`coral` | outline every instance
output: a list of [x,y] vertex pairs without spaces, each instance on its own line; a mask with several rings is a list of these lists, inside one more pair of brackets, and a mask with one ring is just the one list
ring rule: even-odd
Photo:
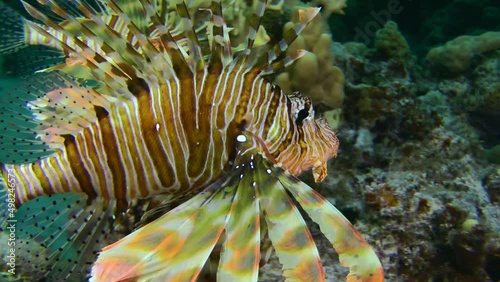
[[[469,142],[445,128],[437,128],[430,133],[423,147],[419,141],[408,142],[405,147],[398,149],[392,147],[392,161],[387,168],[366,167],[356,171],[344,168],[343,164],[335,165],[335,175],[331,178],[342,179],[349,185],[332,185],[332,181],[327,177],[325,186],[321,185],[322,194],[329,188],[336,201],[336,206],[356,223],[356,227],[377,250],[385,269],[387,281],[492,281],[494,273],[486,268],[495,260],[500,248],[498,244],[500,224],[498,220],[500,212],[493,196],[498,186],[498,177],[491,172],[485,179],[484,166],[476,161],[468,152]],[[339,157],[351,161],[356,159],[355,150],[346,150]],[[353,201],[362,203],[353,214]],[[341,195],[350,193],[349,204]],[[383,144],[373,144],[374,150],[380,150]],[[485,171],[491,171],[493,167],[488,167]]]
[[[331,108],[338,108],[342,106],[344,98],[344,75],[341,69],[334,65],[334,57],[331,51],[332,40],[325,21],[323,17],[317,16],[309,26],[305,28],[302,33],[290,47],[288,51],[290,55],[300,49],[304,49],[308,51],[303,57],[299,59],[283,73],[278,76],[275,82],[286,92],[300,91],[312,98],[314,103],[322,103]],[[285,25],[284,30],[288,30],[293,24],[290,22]]]
[[445,45],[433,48],[427,54],[426,58],[432,67],[438,70],[445,70],[452,74],[458,74],[464,72],[470,67],[475,56],[484,53],[493,51],[500,48],[500,32],[487,32],[477,36],[460,36],[446,43]]
[[341,127],[342,123],[342,110],[341,108],[337,108],[332,110],[323,112],[323,117],[325,118],[332,129],[337,130]]
[[[473,96],[478,97],[479,102],[477,106],[477,110],[490,113],[496,113],[500,112],[500,80],[498,79],[500,76],[500,50],[497,50],[491,57],[485,58],[484,62],[474,69],[473,72],[474,80],[472,90],[473,88]],[[500,35],[499,37],[499,49],[500,47]]]
[[398,25],[392,21],[388,21],[384,26],[384,27],[376,32],[374,47],[380,54],[386,58],[405,59],[410,53],[409,47],[405,39],[398,29]]

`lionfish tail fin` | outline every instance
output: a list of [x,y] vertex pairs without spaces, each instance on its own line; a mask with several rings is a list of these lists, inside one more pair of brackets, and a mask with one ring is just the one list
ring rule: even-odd
[[132,279],[175,281],[194,281],[200,272],[221,235],[226,224],[227,216],[230,209],[232,197],[214,189],[225,184],[219,181],[209,186],[206,190],[152,222],[144,226],[117,242],[104,248],[99,256],[92,269],[92,276],[91,281],[122,281]]
[[[16,251],[18,255],[20,268],[26,268],[31,265],[36,264],[48,281],[75,281],[90,276],[90,268],[111,229],[115,204],[111,202],[105,202],[101,200],[89,200],[87,195],[79,193],[66,193],[38,197],[23,204],[15,214],[16,234]],[[20,269],[21,274],[28,269]]]
[[379,282],[384,281],[384,276],[382,267],[378,257],[362,236],[342,214],[331,204],[310,187],[285,172],[277,174],[280,181],[292,195],[312,220],[318,224],[322,232],[333,245],[339,256],[341,264],[349,268],[350,272],[347,277],[347,281],[366,282]]
[[0,22],[2,23],[0,29],[0,54],[6,54],[14,52],[23,48],[27,46],[25,39],[25,19],[16,11],[8,6],[2,1],[0,4]]

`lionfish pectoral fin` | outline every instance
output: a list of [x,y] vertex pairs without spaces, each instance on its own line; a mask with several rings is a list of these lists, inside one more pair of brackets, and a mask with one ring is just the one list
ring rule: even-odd
[[47,46],[39,45],[30,45],[11,54],[5,57],[4,66],[6,73],[17,76],[27,76],[39,71],[44,71],[51,67],[61,64],[65,59],[65,54],[61,51]]
[[98,118],[108,114],[111,103],[106,97],[100,95],[90,88],[82,86],[71,77],[57,71],[53,71],[49,73],[39,73],[27,78],[19,85],[8,91],[8,94],[0,98],[0,126],[3,130],[2,135],[2,143],[0,143],[0,163],[7,164],[13,164],[32,163],[43,159],[57,152],[64,146],[64,142],[71,140],[84,129],[98,122]]
[[[265,156],[261,141],[254,136],[245,133],[244,137],[239,139],[241,143],[231,176],[231,183],[235,181],[237,191],[226,229],[226,238],[219,266],[218,277],[221,281],[256,281],[258,273],[258,267],[262,253],[265,259],[268,248],[265,244],[261,244],[261,239],[267,234],[284,268],[284,275],[291,281],[324,281],[324,275],[317,249],[304,221],[297,209],[271,169],[274,165]],[[229,228],[232,224],[236,228]]]
[[2,24],[2,32],[0,32],[0,54],[5,54],[14,52],[27,46],[25,39],[25,19],[16,11],[8,6],[2,1],[0,4],[0,21]]
[[111,230],[115,202],[97,199],[90,201],[85,193],[65,193],[38,197],[23,204],[15,214],[16,236],[16,252],[19,256],[19,265],[30,265],[35,260],[35,254],[40,260],[36,263],[43,269],[44,277],[47,281],[79,280],[90,275],[90,269],[104,240]]
[[92,281],[120,281],[129,279],[148,280],[162,279],[164,281],[193,281],[197,277],[223,232],[235,193],[234,189],[218,189],[226,185],[222,178],[218,180],[204,191],[152,222],[142,227],[121,240],[103,249],[92,269]]
[[261,200],[260,203],[264,213],[264,218],[266,222],[270,239],[278,257],[283,267],[283,275],[290,281],[325,281],[325,276],[321,261],[316,245],[306,224],[298,209],[293,202],[287,193],[285,188],[276,176],[276,171],[280,170],[261,156],[263,165],[261,169],[256,172],[258,191]]
[[347,281],[356,281],[375,282],[384,281],[383,269],[379,260],[372,248],[366,242],[361,235],[343,215],[331,204],[310,187],[304,183],[282,171],[276,171],[280,182],[291,194],[313,221],[318,224],[322,232],[333,245],[339,256],[341,264],[349,268],[350,272],[347,277]]

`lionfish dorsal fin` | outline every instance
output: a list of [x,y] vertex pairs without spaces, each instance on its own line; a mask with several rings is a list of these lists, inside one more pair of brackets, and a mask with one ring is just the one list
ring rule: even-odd
[[[57,67],[63,68],[70,67],[67,71],[77,77],[85,79],[92,79],[100,82],[106,89],[102,89],[105,93],[118,93],[127,88],[123,79],[118,79],[119,75],[123,78],[127,76],[113,64],[109,62],[93,48],[89,46],[72,33],[53,21],[41,12],[26,2],[22,2],[27,12],[36,19],[71,39],[75,46],[70,46],[65,42],[47,31],[39,25],[29,21],[26,22],[28,27],[35,30],[48,39],[59,43],[61,48],[66,52],[73,55],[72,60],[79,61],[78,66],[73,67],[66,64],[62,64]],[[83,50],[79,53],[76,48]]]
[[218,73],[232,61],[232,57],[231,44],[229,34],[229,29],[224,19],[222,12],[222,5],[220,0],[212,0],[210,9],[212,14],[209,26],[207,31],[210,48],[210,57],[208,70],[212,73]]
[[230,69],[231,68],[238,64],[243,63],[247,63],[247,65],[252,65],[250,62],[250,64],[246,61],[250,58],[249,57],[254,46],[255,41],[261,22],[263,16],[267,5],[267,0],[258,0],[256,4],[256,8],[251,16],[250,15],[247,39],[247,44],[244,50],[236,56],[236,57],[231,63]]
[[176,7],[178,13],[181,18],[183,26],[184,32],[186,38],[189,52],[189,59],[188,63],[192,72],[195,73],[204,69],[205,68],[205,64],[203,56],[194,25],[187,8],[186,4],[183,0],[182,2],[177,4]]
[[292,27],[285,31],[282,39],[268,50],[264,56],[261,56],[256,64],[261,70],[261,75],[264,75],[274,73],[293,63],[297,59],[306,54],[302,49],[295,53],[285,56],[281,59],[277,59],[283,54],[284,54],[292,42],[300,35],[303,30],[313,19],[319,12],[321,8],[308,8],[304,10],[298,10],[299,15],[298,20]]
[[[50,10],[62,18],[77,26],[79,31],[80,31],[88,38],[100,44],[100,49],[108,55],[106,57],[96,58],[98,62],[105,59],[108,57],[113,58],[113,62],[108,60],[112,71],[116,71],[120,74],[129,78],[136,75],[131,70],[120,68],[119,65],[124,62],[130,63],[130,60],[126,60],[123,54],[127,54],[128,50],[136,50],[126,48],[126,42],[120,37],[113,32],[109,32],[109,27],[104,23],[100,17],[96,16],[93,11],[82,2],[77,7],[81,13],[91,19],[93,26],[88,23],[83,22],[79,20],[69,12],[60,6],[54,1],[47,1],[45,4]],[[139,55],[136,53],[134,54],[129,54],[128,58]],[[84,47],[82,44],[80,47]],[[93,51],[99,51],[94,49]]]
[[[180,78],[193,75],[193,69],[195,69],[199,66],[193,67],[197,64],[190,63],[190,58],[184,47],[174,37],[168,27],[164,25],[165,20],[156,11],[157,8],[146,0],[140,0],[144,7],[151,22],[154,26],[155,30],[158,34],[158,37],[154,39],[157,44],[157,49],[162,51],[156,51],[156,56],[162,56],[167,62],[166,66],[161,64],[159,66],[167,67],[166,72],[174,71],[170,75],[174,74]],[[147,39],[144,35],[138,34],[138,36]],[[167,56],[164,56],[163,52],[166,52]],[[151,60],[154,62],[158,60]]]

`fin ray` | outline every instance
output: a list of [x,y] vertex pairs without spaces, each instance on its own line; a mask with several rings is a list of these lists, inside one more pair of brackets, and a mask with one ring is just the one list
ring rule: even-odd
[[9,164],[22,162],[27,163],[35,161],[53,154],[55,150],[62,147],[64,139],[60,136],[67,134],[77,134],[92,123],[97,122],[95,107],[109,109],[111,102],[91,89],[80,86],[70,77],[57,71],[46,73],[39,73],[32,76],[18,86],[13,88],[3,99],[0,108],[0,127],[5,128],[0,145],[0,162]]
[[[278,168],[267,162],[268,172],[262,172],[261,178],[262,187],[258,190],[261,191],[263,201],[261,203],[266,214],[265,218],[267,222],[269,236],[275,249],[284,271],[283,275],[292,281],[325,281],[325,276],[324,272],[316,245],[306,224],[298,209],[287,194],[283,185],[275,178],[270,179],[271,175],[280,173]],[[266,159],[261,161],[268,162]]]
[[[95,200],[88,204],[88,195],[76,193],[65,193],[56,195],[40,196],[23,204],[18,210],[15,217],[19,225],[17,235],[18,242],[16,251],[22,253],[29,253],[34,244],[42,249],[40,257],[46,259],[40,264],[45,266],[44,276],[51,281],[78,279],[89,275],[90,267],[96,257],[101,244],[111,229],[112,217],[115,205],[114,201],[106,202],[102,200]],[[21,261],[20,265],[27,264],[29,259],[21,256]]]
[[256,183],[250,171],[250,175],[242,169],[243,176],[237,185],[236,194],[234,198],[225,230],[226,236],[223,246],[217,276],[218,281],[256,281],[258,277],[258,271],[260,256],[260,239],[261,235],[260,224],[260,220],[259,197],[256,195],[257,191]]
[[279,176],[280,181],[294,197],[310,217],[314,221],[319,225],[322,232],[333,245],[339,256],[342,265],[349,267],[350,271],[347,277],[347,281],[383,281],[383,271],[379,260],[373,250],[345,217],[331,204],[310,187],[289,175],[282,173]]
[[[138,278],[151,279],[160,278],[166,280],[172,279],[176,281],[192,281],[196,278],[218,240],[226,223],[226,216],[232,202],[224,199],[231,199],[235,191],[210,191],[223,184],[221,180],[208,187],[206,191],[192,198],[188,201],[175,208],[168,213],[134,232],[116,243],[106,247],[100,255],[92,271],[92,281],[112,281]],[[197,250],[195,255],[189,250]]]

